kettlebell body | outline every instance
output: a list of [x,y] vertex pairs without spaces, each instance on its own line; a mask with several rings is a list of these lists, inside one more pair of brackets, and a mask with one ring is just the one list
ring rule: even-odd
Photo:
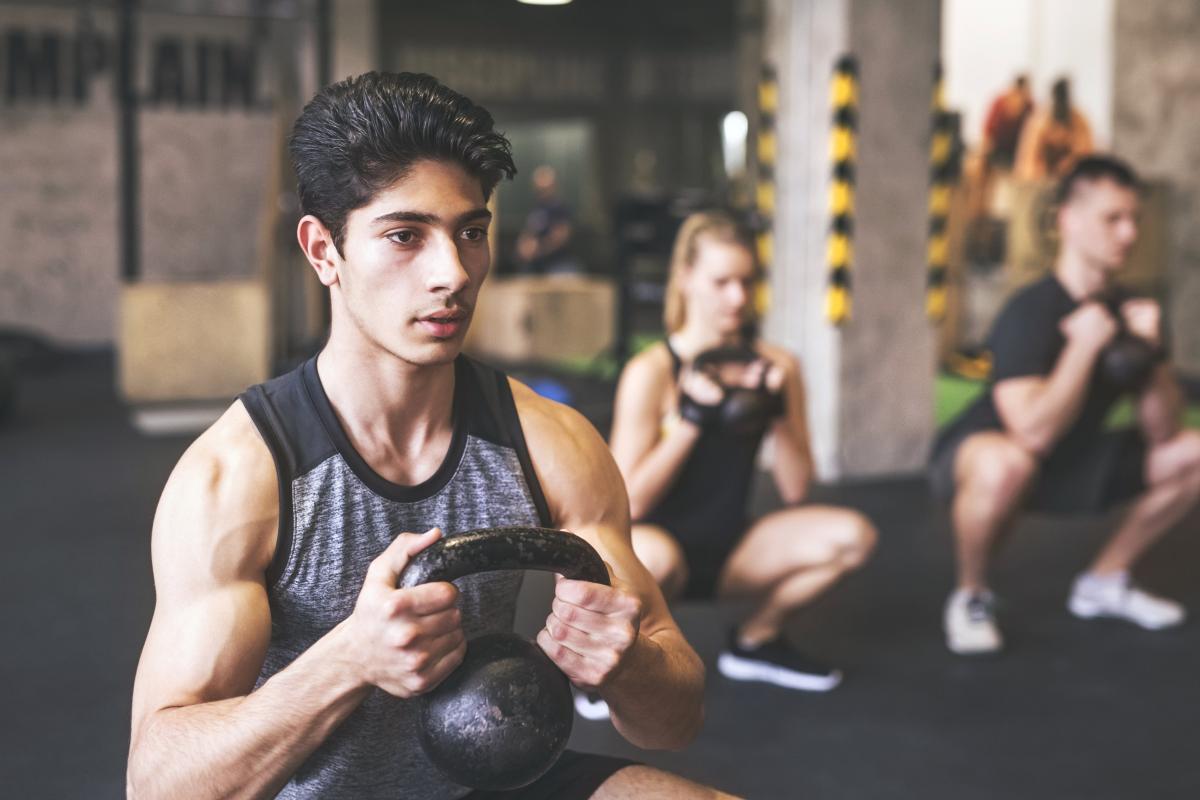
[[1111,291],[1098,298],[1106,307],[1118,326],[1117,334],[1101,353],[1100,366],[1103,375],[1108,382],[1126,392],[1138,392],[1148,383],[1155,365],[1161,358],[1161,351],[1145,340],[1127,330],[1121,306],[1129,298],[1119,293]]
[[[716,428],[741,435],[755,433],[765,428],[771,419],[783,411],[782,397],[766,388],[766,372],[757,387],[730,386],[721,379],[720,368],[728,364],[749,364],[762,357],[752,346],[745,344],[716,348],[700,353],[693,362],[694,368],[705,373],[724,389],[724,396],[721,402],[714,406],[703,406],[694,402],[685,395],[681,398],[681,412],[684,416],[705,426]],[[686,405],[699,406],[700,412],[689,415]]]
[[[512,633],[492,633],[469,640],[463,663],[432,691],[418,697],[419,738],[429,760],[452,781],[473,788],[488,790],[515,789],[533,782],[554,764],[569,739],[573,720],[572,696],[567,678],[536,644]],[[583,539],[568,532],[537,528],[513,527],[473,531],[440,540],[413,557],[399,580],[399,589],[430,582],[449,581],[474,573],[493,570],[530,569],[556,572],[570,578],[609,585],[608,570],[595,550]]]
[[1123,331],[1103,351],[1101,357],[1102,370],[1107,380],[1124,391],[1133,392],[1140,391],[1147,383],[1158,360],[1158,351],[1144,339]]

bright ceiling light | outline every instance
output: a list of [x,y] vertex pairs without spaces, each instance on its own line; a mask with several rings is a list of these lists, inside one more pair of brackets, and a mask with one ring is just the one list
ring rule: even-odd
[[546,6],[568,5],[573,0],[519,0],[517,1],[523,4]]

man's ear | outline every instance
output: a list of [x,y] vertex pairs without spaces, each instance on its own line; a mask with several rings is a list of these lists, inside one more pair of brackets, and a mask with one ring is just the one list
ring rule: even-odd
[[341,258],[331,234],[322,222],[313,215],[306,215],[298,222],[297,237],[300,246],[309,262],[314,269],[320,282],[328,288],[338,282],[338,268]]

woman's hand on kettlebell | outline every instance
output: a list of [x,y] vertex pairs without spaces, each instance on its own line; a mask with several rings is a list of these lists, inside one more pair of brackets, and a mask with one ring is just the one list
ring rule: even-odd
[[1161,345],[1161,308],[1157,302],[1148,298],[1135,298],[1122,303],[1120,311],[1126,327],[1129,332],[1153,345]]
[[363,682],[380,688],[396,697],[409,698],[430,691],[461,663],[465,654],[465,638],[461,625],[461,615],[456,606],[459,590],[450,582],[435,582],[397,590],[397,580],[412,557],[441,538],[441,531],[435,528],[422,534],[402,533],[369,566],[354,611],[344,624],[348,634],[352,660],[360,669]]
[[706,406],[714,406],[719,404],[724,397],[725,392],[718,382],[704,372],[688,366],[681,371],[679,379],[679,390],[697,403]]
[[637,641],[643,612],[643,601],[614,575],[612,587],[590,582],[557,578],[551,613],[537,639],[539,646],[576,686],[585,690],[598,689],[606,685],[624,662]]

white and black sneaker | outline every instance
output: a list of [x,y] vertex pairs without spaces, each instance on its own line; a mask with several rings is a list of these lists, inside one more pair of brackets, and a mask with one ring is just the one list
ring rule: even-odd
[[995,616],[995,596],[988,590],[975,591],[958,588],[947,600],[943,618],[947,647],[953,652],[960,655],[980,655],[997,653],[1003,648],[1003,640]]
[[741,645],[735,632],[731,632],[729,645],[718,657],[717,666],[720,673],[729,679],[741,681],[760,681],[791,689],[818,692],[830,691],[842,681],[842,672],[796,650],[781,637],[753,648],[748,648]]

